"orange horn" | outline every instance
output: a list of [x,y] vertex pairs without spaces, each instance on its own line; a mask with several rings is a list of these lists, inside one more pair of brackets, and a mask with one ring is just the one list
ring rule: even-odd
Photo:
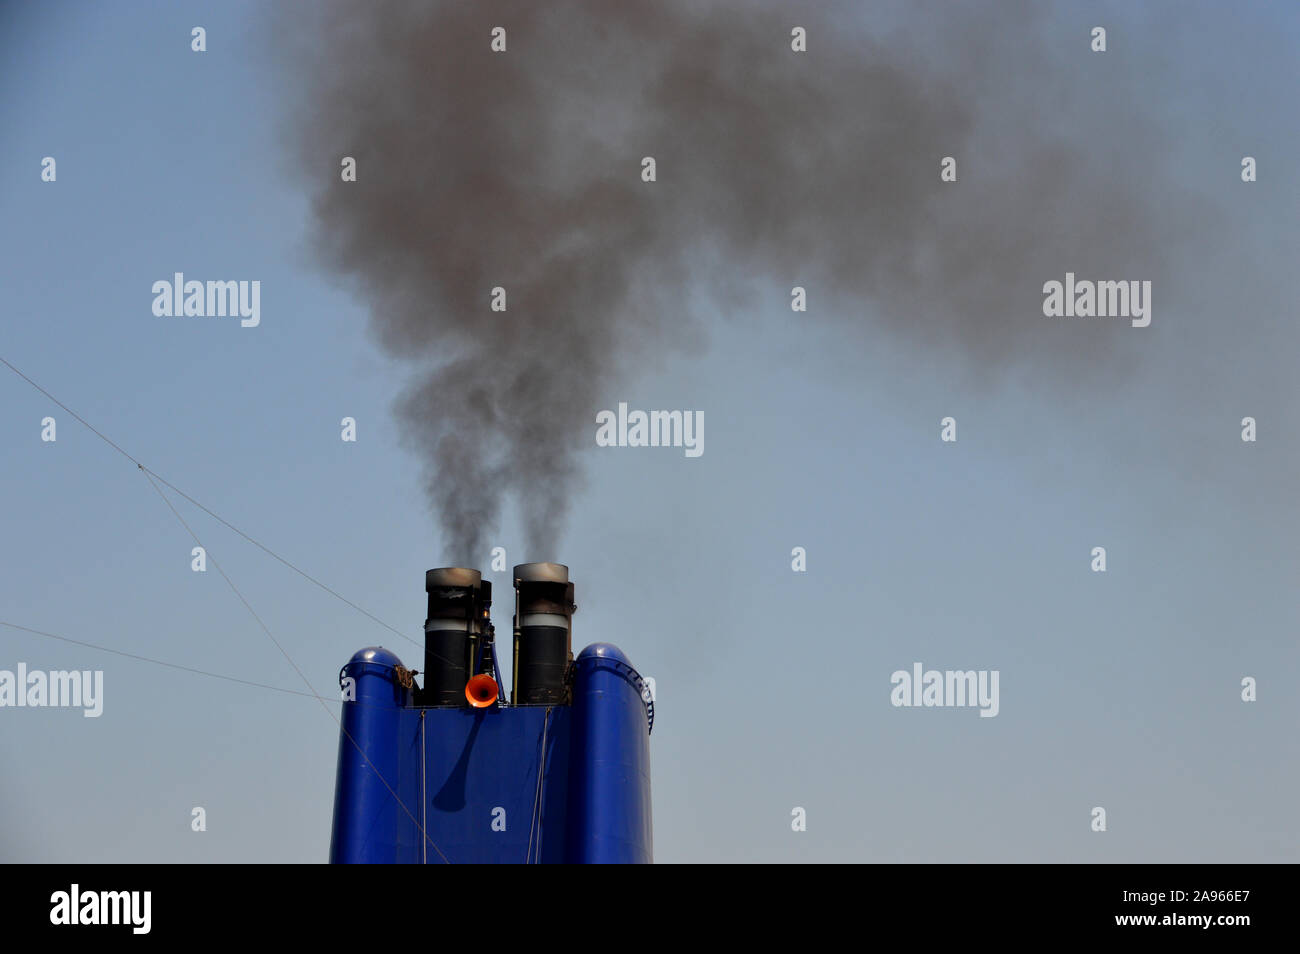
[[483,708],[493,705],[498,697],[498,684],[492,676],[485,673],[472,677],[468,682],[465,689],[465,695],[470,705],[477,708]]

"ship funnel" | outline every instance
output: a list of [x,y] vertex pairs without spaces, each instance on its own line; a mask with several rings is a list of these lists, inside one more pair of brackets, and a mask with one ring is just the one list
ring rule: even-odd
[[466,568],[439,568],[427,570],[428,617],[425,624],[425,655],[423,677],[422,704],[428,706],[465,706],[467,698],[467,683],[475,670],[475,662],[488,621],[491,602],[491,582],[483,581],[480,571]]
[[553,705],[567,702],[566,673],[573,658],[571,648],[571,617],[576,608],[573,584],[569,581],[567,565],[544,562],[516,565],[513,573],[516,598],[514,625],[514,659],[512,705]]

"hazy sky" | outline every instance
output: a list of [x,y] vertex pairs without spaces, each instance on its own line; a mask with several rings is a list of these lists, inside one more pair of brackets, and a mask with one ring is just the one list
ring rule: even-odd
[[[1034,27],[1037,45],[1014,57],[1004,37],[985,51],[927,5],[828,15],[891,49],[952,49],[1061,105],[1031,115],[1061,134],[1059,193],[1031,153],[1018,152],[1024,114],[1013,101],[981,102],[959,156],[959,182],[940,186],[939,155],[923,157],[935,188],[955,189],[983,232],[962,244],[972,265],[963,272],[982,308],[1006,295],[996,342],[968,330],[958,306],[901,279],[819,296],[817,285],[770,259],[702,262],[678,297],[681,321],[666,321],[599,386],[571,513],[558,553],[527,554],[517,512],[488,534],[513,563],[556,558],[572,567],[575,650],[595,640],[617,643],[658,689],[651,745],[657,861],[1298,861],[1296,155],[1294,116],[1300,17],[1284,4],[1059,4]],[[320,176],[337,176],[337,155],[308,170],[288,143],[296,97],[285,65],[293,17],[271,17],[263,4],[0,4],[0,353],[147,465],[299,566],[408,635],[401,639],[305,581],[182,500],[172,501],[321,695],[336,694],[338,669],[363,645],[383,644],[419,666],[425,570],[445,559],[421,464],[399,426],[395,406],[418,377],[417,364],[394,363],[369,329],[370,302],[320,265],[310,200]],[[322,861],[327,858],[338,727],[315,700],[185,674],[0,627],[0,668],[104,670],[104,711],[0,708],[0,861]],[[136,468],[0,365],[0,620],[293,690],[301,681],[217,573],[190,572],[192,541]],[[981,287],[978,266],[984,247],[1006,253],[1017,235],[1054,236],[1088,225],[1082,256],[1147,237],[1140,265],[1091,278],[1154,279],[1152,324],[1044,318],[1042,284],[1063,279],[1075,259],[996,273],[1013,284]],[[594,412],[618,404],[704,411],[706,452],[596,447]],[[161,318],[151,312],[153,282],[186,277],[261,281],[261,325],[242,329],[237,319]],[[894,708],[890,674],[920,661],[927,669],[999,670],[1001,710]],[[1027,167],[1044,200],[1010,211],[999,200]],[[951,226],[940,213],[899,223],[899,235]],[[792,285],[809,284],[808,313],[789,307]],[[1108,52],[1090,52],[1089,29],[1108,27]],[[1132,215],[1089,212],[1122,194]],[[190,28],[207,28],[207,53],[190,51]],[[1241,181],[1241,157],[1257,158],[1259,181]],[[339,419],[356,418],[358,441],[341,442]],[[41,418],[57,418],[57,442],[41,442]],[[807,572],[791,572],[791,548],[807,548]],[[1258,702],[1241,701],[1241,679],[1258,679]],[[57,159],[57,182],[41,182],[41,158]],[[1240,440],[1242,417],[1258,420],[1258,441]],[[496,314],[502,341],[527,331]],[[941,418],[957,421],[956,443],[940,441]],[[807,832],[791,831],[791,809],[807,809]],[[1093,547],[1108,551],[1106,573],[1090,570]],[[1106,808],[1107,831],[1091,831],[1092,808]],[[202,806],[207,832],[190,831],[191,808]]]

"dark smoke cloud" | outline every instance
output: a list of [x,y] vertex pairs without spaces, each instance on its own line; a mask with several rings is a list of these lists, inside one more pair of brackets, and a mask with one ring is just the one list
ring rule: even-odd
[[[554,0],[548,3],[367,3],[336,4],[313,25],[297,69],[304,94],[293,135],[305,169],[356,156],[359,182],[323,181],[315,195],[316,231],[327,267],[357,279],[384,349],[418,364],[422,376],[399,406],[406,431],[427,462],[429,495],[443,525],[447,561],[479,565],[508,494],[520,501],[530,559],[551,559],[580,471],[577,453],[593,444],[595,411],[618,399],[611,387],[653,354],[697,339],[688,299],[704,288],[723,312],[740,318],[796,285],[808,287],[813,311],[798,320],[837,321],[869,343],[881,335],[954,356],[962,373],[995,379],[1006,366],[1035,369],[1059,380],[1120,374],[1130,365],[1126,323],[1043,323],[1041,284],[1073,269],[1080,277],[1154,280],[1156,308],[1170,250],[1183,229],[1182,203],[1160,172],[1161,131],[1122,102],[1086,107],[1071,89],[1088,83],[1087,32],[1047,35],[1031,4],[997,3],[995,15],[942,4],[942,18],[905,15],[885,23],[863,5],[711,4],[693,0]],[[958,185],[938,181],[943,156],[958,158]],[[490,312],[489,292],[498,284],[508,291],[509,312]],[[808,53],[790,51],[793,25],[808,29]],[[508,30],[508,53],[488,50],[494,26]],[[657,159],[658,183],[641,182],[640,160]]]

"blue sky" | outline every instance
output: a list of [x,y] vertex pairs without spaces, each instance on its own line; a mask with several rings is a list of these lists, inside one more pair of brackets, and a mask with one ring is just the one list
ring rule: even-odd
[[[706,341],[666,352],[614,386],[603,405],[703,410],[706,453],[591,448],[561,553],[578,588],[574,643],[616,642],[659,689],[652,760],[657,861],[1297,861],[1297,570],[1295,331],[1296,14],[1271,4],[1159,4],[1082,16],[1066,6],[1051,19],[1074,44],[1093,19],[1111,24],[1111,57],[1142,57],[1113,95],[1139,96],[1181,130],[1167,172],[1215,201],[1215,215],[1200,222],[1187,287],[1158,290],[1153,334],[1097,325],[1136,351],[1131,373],[1056,389],[1042,369],[1022,368],[989,379],[890,337],[844,338],[840,324],[790,314],[785,276],[757,276],[758,305],[743,317],[702,310]],[[0,353],[166,479],[417,641],[424,615],[423,570],[439,563],[436,524],[391,409],[411,371],[383,357],[367,330],[367,306],[315,265],[304,173],[285,159],[283,101],[269,21],[257,4],[0,5]],[[0,627],[0,668],[103,669],[106,707],[98,720],[68,710],[0,709],[0,861],[323,862],[327,853],[338,728],[315,701],[149,666]],[[216,572],[190,572],[190,540],[137,469],[0,366],[0,619],[214,672],[300,690],[298,678]],[[334,694],[338,669],[358,647],[382,643],[416,666],[421,651],[302,580],[183,501],[175,504],[321,694]],[[262,281],[262,325],[154,317],[150,286],[174,274]],[[892,708],[889,675],[912,665],[1001,671],[1001,714]],[[529,560],[513,513],[495,535],[512,564]],[[1236,172],[1241,155],[1260,156],[1261,182],[1244,187]],[[957,417],[959,442],[939,442],[939,419]],[[1239,420],[1258,418],[1260,441],[1242,444]],[[207,28],[208,53],[189,51],[191,26]],[[1241,677],[1259,679],[1259,702],[1240,701]],[[40,182],[41,157],[57,157],[58,182]],[[1089,572],[1090,550],[1107,547],[1108,572]],[[58,442],[40,442],[40,419],[57,417]],[[358,420],[357,443],[339,441],[341,417]],[[793,546],[808,548],[808,572],[790,572]],[[791,832],[792,807],[808,809],[808,831]],[[1092,807],[1106,807],[1108,831],[1089,830]],[[206,808],[208,831],[190,831],[192,807]]]

